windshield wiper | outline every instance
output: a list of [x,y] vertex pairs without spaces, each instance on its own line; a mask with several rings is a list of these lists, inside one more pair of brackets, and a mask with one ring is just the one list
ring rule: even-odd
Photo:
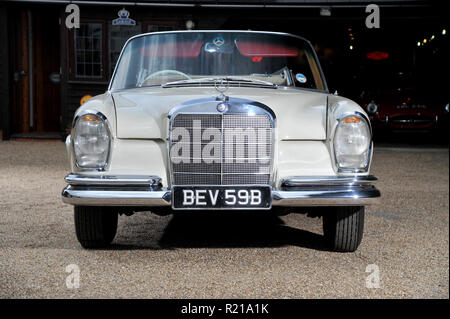
[[243,77],[227,77],[224,79],[231,81],[239,81],[255,83],[264,85],[277,87],[277,85],[271,82],[260,80]]
[[169,82],[162,84],[161,85],[162,87],[175,85],[182,84],[198,83],[214,81],[217,78],[202,78],[200,79],[193,79],[181,80],[177,81]]
[[164,87],[169,87],[182,85],[187,84],[197,84],[201,85],[206,83],[207,84],[213,85],[216,83],[222,85],[222,81],[226,83],[227,82],[230,84],[238,84],[242,83],[247,84],[254,84],[264,86],[268,86],[273,88],[277,88],[277,85],[271,82],[259,80],[243,77],[238,77],[229,76],[225,77],[213,77],[197,79],[183,80],[165,83],[160,86]]

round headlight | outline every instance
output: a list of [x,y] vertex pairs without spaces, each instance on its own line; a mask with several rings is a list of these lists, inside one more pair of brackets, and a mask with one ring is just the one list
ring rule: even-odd
[[333,142],[336,164],[339,170],[362,171],[367,171],[369,164],[370,157],[371,135],[369,124],[361,117],[357,115],[350,115],[341,119],[336,129]]
[[104,117],[98,114],[84,114],[76,119],[73,134],[73,139],[74,153],[77,166],[83,168],[89,168],[102,169],[106,166],[108,158],[110,145],[110,134],[106,123]]
[[366,108],[369,113],[374,114],[378,111],[378,107],[377,104],[375,104],[373,100],[371,102],[367,104]]

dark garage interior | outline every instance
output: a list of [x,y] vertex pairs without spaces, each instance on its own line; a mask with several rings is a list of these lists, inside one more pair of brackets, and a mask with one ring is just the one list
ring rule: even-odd
[[[143,32],[192,29],[244,29],[286,32],[305,37],[313,44],[319,57],[331,92],[351,98],[367,110],[367,105],[372,101],[378,110],[369,112],[372,120],[375,141],[387,142],[397,140],[407,143],[448,143],[441,133],[448,125],[448,83],[442,73],[449,69],[448,54],[448,23],[441,8],[435,2],[417,1],[281,1],[198,1],[136,2],[79,1],[81,29],[67,29],[64,22],[68,14],[65,9],[69,1],[3,1],[0,5],[1,37],[5,43],[0,52],[0,76],[1,116],[0,127],[3,139],[18,138],[64,138],[74,113],[84,95],[93,96],[104,92],[123,44],[128,37]],[[380,28],[366,28],[365,21],[368,15],[365,7],[370,3],[378,3],[380,10]],[[113,26],[111,22],[123,7],[136,22],[136,26]],[[95,33],[97,49],[91,56],[75,50],[75,41],[86,41],[85,45],[92,45],[87,38]],[[75,69],[81,62],[95,67],[77,74]]]

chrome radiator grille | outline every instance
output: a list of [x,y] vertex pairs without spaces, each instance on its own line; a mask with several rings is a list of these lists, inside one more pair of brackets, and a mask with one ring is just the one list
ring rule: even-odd
[[172,185],[233,185],[256,184],[270,184],[272,159],[273,123],[267,115],[263,114],[252,115],[242,114],[206,114],[178,113],[172,119],[170,126],[169,151],[171,170]]

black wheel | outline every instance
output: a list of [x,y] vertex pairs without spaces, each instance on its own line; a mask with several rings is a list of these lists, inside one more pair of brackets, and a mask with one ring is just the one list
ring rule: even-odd
[[79,206],[74,206],[74,212],[75,226],[77,239],[84,248],[100,248],[108,246],[114,238],[117,230],[118,218],[118,213],[111,208],[101,207]]
[[335,251],[344,252],[354,252],[360,244],[363,236],[364,220],[364,215],[365,209],[362,205],[358,207],[338,207],[334,208],[334,211],[327,212],[323,217],[323,229],[325,238],[331,249]]

